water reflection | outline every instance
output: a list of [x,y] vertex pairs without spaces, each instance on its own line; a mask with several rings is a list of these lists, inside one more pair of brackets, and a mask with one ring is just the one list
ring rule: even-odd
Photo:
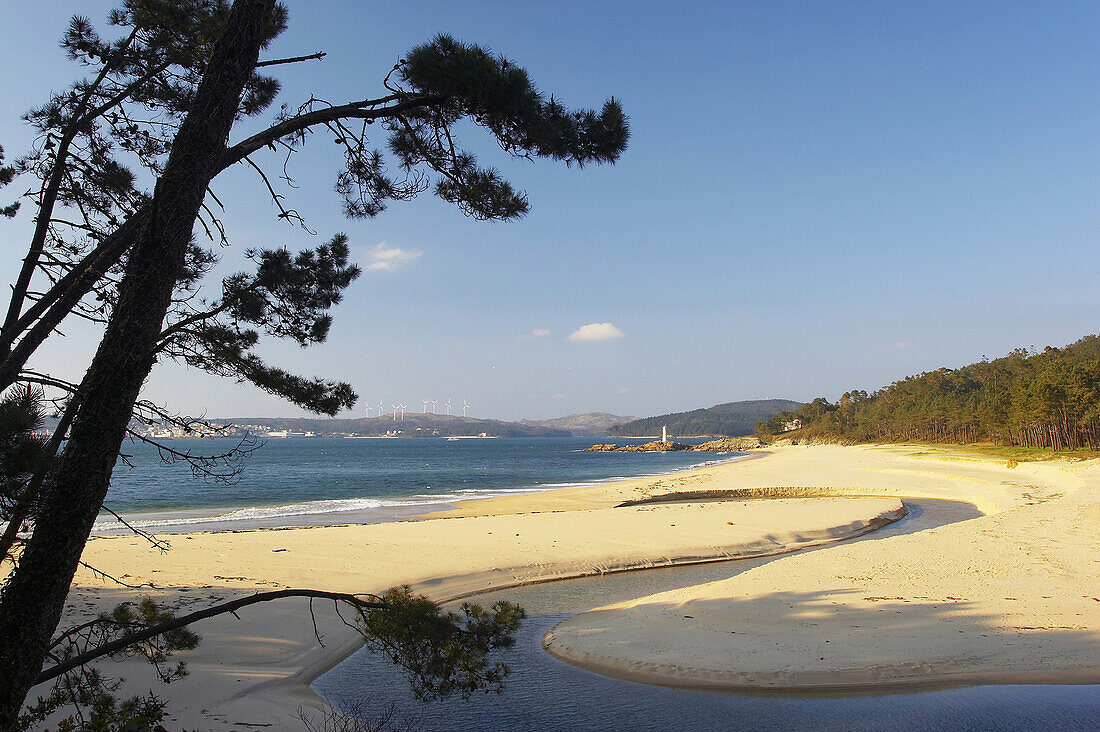
[[540,640],[547,629],[570,613],[539,614],[528,618],[517,644],[504,659],[514,670],[502,695],[479,695],[467,700],[417,703],[399,671],[384,659],[361,650],[314,683],[315,690],[339,708],[345,702],[369,697],[371,705],[383,710],[392,703],[417,719],[424,732],[462,729],[552,732],[612,730],[648,731],[761,730],[790,729],[823,730],[1039,730],[1096,730],[1095,721],[1100,718],[1100,686],[989,686],[918,693],[828,698],[760,697],[673,689],[612,679],[565,664],[541,650]]

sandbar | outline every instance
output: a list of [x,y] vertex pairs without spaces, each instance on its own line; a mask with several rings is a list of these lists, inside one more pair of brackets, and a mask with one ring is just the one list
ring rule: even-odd
[[919,532],[848,544],[781,558],[728,579],[620,602],[570,617],[546,633],[543,646],[557,657],[608,675],[670,686],[755,692],[830,692],[928,688],[981,683],[1100,684],[1100,461],[1018,464],[950,456],[949,451],[899,447],[786,447],[760,463],[742,466],[737,481],[754,490],[782,480],[824,492],[892,493],[900,484],[908,495],[962,499],[982,507],[988,515]]

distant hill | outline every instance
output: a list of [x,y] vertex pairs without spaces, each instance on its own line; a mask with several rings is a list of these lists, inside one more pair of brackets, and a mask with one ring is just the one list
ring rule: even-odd
[[567,430],[573,436],[603,436],[608,434],[608,429],[615,425],[639,419],[633,416],[620,416],[602,412],[574,414],[547,420],[521,420],[519,424]]
[[320,435],[348,435],[379,436],[399,431],[401,437],[436,436],[440,437],[485,434],[489,436],[512,437],[541,436],[570,436],[569,431],[553,427],[488,419],[465,418],[461,416],[405,412],[403,419],[400,414],[395,421],[391,413],[380,417],[345,419],[317,418],[279,418],[239,417],[211,420],[218,423],[228,423],[242,427],[250,425],[265,427],[273,430],[310,431]]
[[670,437],[739,436],[752,435],[757,422],[763,421],[780,412],[793,410],[801,406],[800,402],[782,399],[740,401],[720,404],[708,408],[639,419],[610,427],[607,434],[612,437],[635,436],[660,436],[663,424],[667,426]]

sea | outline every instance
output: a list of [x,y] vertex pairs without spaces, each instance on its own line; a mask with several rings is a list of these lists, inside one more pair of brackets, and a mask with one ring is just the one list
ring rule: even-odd
[[[744,453],[649,452],[643,453],[585,452],[595,439],[571,437],[441,439],[437,438],[274,438],[252,445],[252,452],[238,464],[219,463],[195,472],[190,463],[142,442],[127,443],[114,472],[105,510],[96,524],[96,534],[125,531],[119,516],[135,527],[163,532],[270,526],[292,526],[394,520],[445,507],[464,500],[600,483],[627,478],[662,474],[742,457]],[[230,453],[241,441],[234,439],[174,439],[164,443],[172,452],[207,457]],[[617,444],[639,444],[645,439],[617,439]]]

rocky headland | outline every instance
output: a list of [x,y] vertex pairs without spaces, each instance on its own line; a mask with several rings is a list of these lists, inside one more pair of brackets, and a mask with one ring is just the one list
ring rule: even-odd
[[696,445],[692,445],[671,441],[657,440],[638,445],[596,444],[584,451],[611,452],[694,451],[707,452],[735,452],[762,448],[766,446],[764,442],[754,435],[747,437],[725,438],[710,441]]

